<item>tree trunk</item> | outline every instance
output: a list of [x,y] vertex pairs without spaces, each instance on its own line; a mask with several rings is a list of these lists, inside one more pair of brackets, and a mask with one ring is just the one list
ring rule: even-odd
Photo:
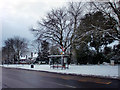
[[72,60],[74,64],[77,64],[76,51],[75,45],[73,45],[72,48]]

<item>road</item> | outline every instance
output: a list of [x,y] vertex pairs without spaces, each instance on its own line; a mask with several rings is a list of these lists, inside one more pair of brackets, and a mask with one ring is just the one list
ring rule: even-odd
[[96,78],[86,77],[71,75],[67,75],[51,73],[36,71],[23,70],[19,69],[2,68],[2,88],[118,88],[118,84],[119,80],[105,79]]

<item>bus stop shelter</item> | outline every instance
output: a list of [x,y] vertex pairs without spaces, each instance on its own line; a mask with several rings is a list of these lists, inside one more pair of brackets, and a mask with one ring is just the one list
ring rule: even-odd
[[55,69],[54,68],[68,69],[69,68],[68,61],[68,57],[70,56],[66,55],[52,55],[48,56],[49,58],[50,69],[51,68]]

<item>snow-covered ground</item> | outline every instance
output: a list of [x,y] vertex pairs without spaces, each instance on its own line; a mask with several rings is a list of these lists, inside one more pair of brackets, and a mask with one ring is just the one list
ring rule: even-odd
[[32,69],[30,65],[0,65],[0,66],[14,68],[31,69],[30,70],[46,71],[51,72],[61,73],[68,74],[74,74],[88,76],[90,75],[91,77],[91,75],[94,76],[108,77],[113,78],[120,78],[119,74],[118,73],[118,69],[119,65],[112,66],[110,65],[71,65],[70,64],[69,69],[63,69],[63,70],[55,68],[57,69],[50,68],[50,66],[48,65],[34,65],[34,69],[33,67]]

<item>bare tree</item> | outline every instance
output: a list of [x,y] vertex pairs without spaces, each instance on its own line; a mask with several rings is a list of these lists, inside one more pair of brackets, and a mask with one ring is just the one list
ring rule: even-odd
[[41,44],[42,40],[39,38],[37,39],[36,39],[32,42],[31,46],[35,49],[37,53],[41,52]]
[[33,29],[33,31],[36,31],[38,36],[39,36],[38,38],[48,39],[52,41],[52,43],[55,43],[60,49],[64,48],[65,53],[69,47],[71,47],[72,44],[76,42],[74,42],[75,38],[75,34],[76,30],[78,27],[83,8],[81,7],[84,6],[80,3],[69,3],[68,9],[64,7],[59,9],[53,10],[47,14],[46,18],[42,19],[42,20],[40,23],[39,21],[40,29],[36,30],[37,29]]
[[28,43],[26,39],[18,37],[13,37],[15,38],[10,38],[5,41],[5,44],[3,48],[2,47],[2,52],[5,59],[10,61],[13,62],[10,60],[14,60],[12,59],[16,60],[14,59],[19,60],[20,59],[20,55],[24,54],[24,53],[28,52]]
[[59,47],[58,49],[57,47],[52,45],[50,48],[50,54],[55,55],[59,55],[60,53]]
[[70,4],[69,2],[68,12],[71,18],[72,24],[71,29],[73,30],[72,33],[71,37],[70,38],[70,42],[68,46],[72,46],[70,48],[70,54],[72,54],[72,58],[71,56],[72,60],[74,60],[74,62],[77,62],[76,55],[76,44],[80,43],[78,41],[78,37],[76,36],[77,30],[79,26],[81,17],[82,17],[84,13],[83,12],[84,9],[85,11],[85,8],[83,9],[84,3],[80,2],[75,2],[73,3],[72,1]]
[[57,10],[53,10],[49,13],[47,15],[46,19],[42,19],[42,22],[39,23],[41,27],[40,27],[41,29],[37,31],[41,33],[39,33],[39,38],[45,38],[50,40],[55,43],[61,48],[66,45],[66,41],[65,41],[68,37],[71,31],[68,31],[68,27],[70,27],[70,24],[68,19],[67,18],[67,14],[63,9],[59,9]]

